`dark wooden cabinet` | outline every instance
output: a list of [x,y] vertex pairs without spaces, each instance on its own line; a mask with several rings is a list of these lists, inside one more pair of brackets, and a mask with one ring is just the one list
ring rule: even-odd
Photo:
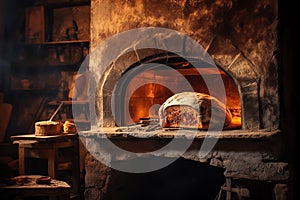
[[22,74],[38,72],[42,72],[49,71],[47,72],[56,71],[77,71],[84,60],[86,56],[86,50],[89,51],[89,40],[76,40],[72,41],[45,42],[36,44],[20,44],[15,46],[16,57],[13,61],[12,66],[12,72],[15,74]]
[[90,1],[85,0],[71,1],[62,0],[50,1],[35,1],[25,1],[24,24],[24,41],[14,46],[15,57],[13,60],[13,69],[17,69],[14,71],[21,71],[25,68],[29,70],[40,70],[36,68],[61,67],[60,70],[72,70],[76,71],[86,55],[85,50],[89,48],[90,32]]
[[25,32],[24,37],[25,39],[25,43],[34,44],[38,44],[46,42],[57,42],[66,41],[85,40],[89,40],[90,36],[89,30],[90,20],[90,0],[80,0],[72,1],[70,0],[66,1],[62,0],[50,1],[39,1],[35,0],[33,1],[28,1],[25,4]]
[[[54,105],[51,106],[51,102],[69,101],[71,100],[66,94],[63,98],[60,93],[62,84],[67,87],[65,91],[71,90],[71,85],[89,51],[90,33],[89,35],[90,23],[90,0],[47,0],[43,1],[35,0],[27,0],[23,2],[24,4],[24,27],[23,40],[13,44],[13,56],[10,66],[9,97],[9,101],[13,103],[14,109],[12,116],[12,122],[9,130],[12,135],[22,132],[34,133],[34,122],[47,119],[52,114],[55,109]],[[57,117],[56,120],[62,120],[62,118]]]

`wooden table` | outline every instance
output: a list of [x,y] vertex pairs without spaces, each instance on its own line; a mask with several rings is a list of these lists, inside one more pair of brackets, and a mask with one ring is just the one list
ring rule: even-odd
[[0,185],[0,187],[1,199],[8,200],[18,199],[20,198],[38,196],[47,196],[51,198],[49,199],[69,200],[70,198],[70,193],[71,187],[66,182],[57,180],[52,178],[50,184],[38,184],[35,182],[37,178],[41,177],[41,175],[25,175],[23,176],[13,177],[16,178],[26,178],[28,182],[27,182],[22,185],[6,185],[4,184]]
[[[71,178],[70,182],[74,195],[79,195],[80,191],[80,182],[79,159],[79,145],[78,134],[64,134],[49,136],[36,136],[33,134],[25,134],[23,135],[10,136],[14,144],[17,143],[18,144],[19,164],[19,175],[23,175],[30,174],[30,168],[27,163],[27,159],[30,158],[47,159],[47,169],[48,173],[47,175],[55,179],[59,179],[59,172],[64,170],[71,171]],[[64,152],[68,152],[65,156]]]

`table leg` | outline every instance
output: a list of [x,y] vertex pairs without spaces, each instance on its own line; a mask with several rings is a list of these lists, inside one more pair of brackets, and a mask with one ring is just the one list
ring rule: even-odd
[[18,160],[19,164],[19,175],[24,175],[25,173],[25,149],[24,147],[20,147],[19,145],[18,152],[19,162]]
[[80,190],[80,181],[79,166],[80,168],[79,159],[79,142],[80,141],[76,140],[72,142],[74,143],[73,144],[74,154],[72,164],[72,190],[77,194],[79,194]]
[[56,158],[57,150],[55,149],[49,149],[48,152],[48,176],[53,177],[51,178],[56,178],[57,174],[56,175],[57,162],[56,164],[57,160],[56,162],[57,156]]

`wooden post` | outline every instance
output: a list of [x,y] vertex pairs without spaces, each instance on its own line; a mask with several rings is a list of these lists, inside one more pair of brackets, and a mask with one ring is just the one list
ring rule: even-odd
[[[231,178],[226,178],[226,186],[227,188],[231,188]],[[227,190],[226,193],[226,200],[231,200],[231,191]]]
[[73,148],[74,152],[72,153],[76,154],[73,156],[72,167],[72,187],[73,191],[80,191],[80,176],[79,172],[80,172],[79,166],[80,168],[79,159],[80,161],[79,154],[79,140],[77,139],[72,141],[73,143]]
[[53,178],[56,178],[56,174],[57,176],[56,172],[57,166],[56,162],[57,162],[56,160],[57,148],[53,148],[55,149],[49,149],[48,152],[48,175]]
[[25,173],[25,151],[24,147],[20,147],[20,145],[18,149],[19,163],[19,175],[24,175]]

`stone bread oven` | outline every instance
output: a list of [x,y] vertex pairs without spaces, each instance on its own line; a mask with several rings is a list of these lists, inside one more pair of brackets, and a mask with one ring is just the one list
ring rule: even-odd
[[[176,180],[158,174],[133,175],[110,168],[116,163],[128,167],[138,159],[138,153],[145,153],[146,157],[152,157],[160,162],[179,157],[170,168],[174,171],[179,165],[186,175],[192,170],[195,174],[187,176],[191,178],[196,174],[185,162],[190,160],[190,166],[200,166],[199,172],[208,173],[217,182],[212,186],[206,183],[205,178],[188,187],[201,186],[202,192],[213,193],[208,199],[222,191],[221,198],[234,199],[241,196],[252,199],[280,199],[281,196],[288,197],[287,191],[291,175],[289,167],[283,158],[281,142],[284,134],[280,129],[280,107],[278,85],[278,63],[276,55],[278,46],[277,33],[277,2],[268,0],[247,2],[241,1],[215,1],[179,0],[156,1],[140,0],[122,1],[114,0],[110,2],[91,0],[91,45],[92,51],[105,40],[121,32],[142,27],[161,27],[171,29],[187,35],[200,44],[213,60],[224,83],[226,104],[235,115],[237,123],[229,129],[225,129],[217,136],[210,132],[198,131],[192,138],[189,134],[192,130],[183,130],[178,134],[171,131],[160,130],[154,134],[150,130],[128,128],[133,123],[138,124],[141,119],[155,118],[157,107],[173,94],[186,89],[181,87],[180,78],[187,79],[195,91],[208,92],[201,76],[213,77],[217,74],[211,72],[209,66],[202,70],[200,76],[192,66],[197,66],[198,58],[190,56],[187,60],[178,54],[161,49],[161,46],[169,47],[177,41],[162,38],[157,48],[136,48],[143,39],[136,43],[128,46],[129,50],[113,58],[113,62],[107,64],[101,76],[96,83],[95,102],[97,125],[102,128],[79,133],[83,142],[88,151],[85,158],[85,199],[114,199],[121,195],[125,199],[140,199],[145,194],[160,194],[161,199],[177,190],[183,191],[171,198],[178,199],[184,196],[189,200],[196,197],[189,197],[190,191],[180,183],[188,180],[177,176]],[[165,193],[171,186],[164,185],[158,190],[151,181],[143,187],[138,187],[154,177],[162,177],[167,183],[174,182],[179,186],[169,193]],[[179,154],[180,146],[174,145],[164,151],[155,151],[170,143],[174,138],[177,143],[191,139],[190,145],[183,154]],[[102,63],[106,53],[95,56],[91,55],[89,63],[90,71],[97,71],[97,63]],[[121,152],[114,152],[106,148],[106,142],[98,142],[107,138],[116,146],[136,154],[125,154]],[[199,156],[199,150],[206,140],[210,140],[217,143],[205,156]],[[151,83],[135,87],[135,83],[148,79],[155,80]],[[182,74],[176,78],[168,76],[173,69]],[[174,91],[167,89],[166,85],[172,85],[179,89]],[[152,68],[143,68],[144,64],[155,63]],[[169,66],[170,69],[160,68],[160,64]],[[116,50],[123,45],[114,44]],[[163,84],[154,84],[161,79]],[[129,104],[123,104],[127,97]],[[159,34],[151,37],[159,39]],[[187,43],[185,51],[189,51]],[[126,126],[128,129],[119,129]],[[155,191],[149,190],[150,186]],[[101,162],[96,159],[100,157]]]

